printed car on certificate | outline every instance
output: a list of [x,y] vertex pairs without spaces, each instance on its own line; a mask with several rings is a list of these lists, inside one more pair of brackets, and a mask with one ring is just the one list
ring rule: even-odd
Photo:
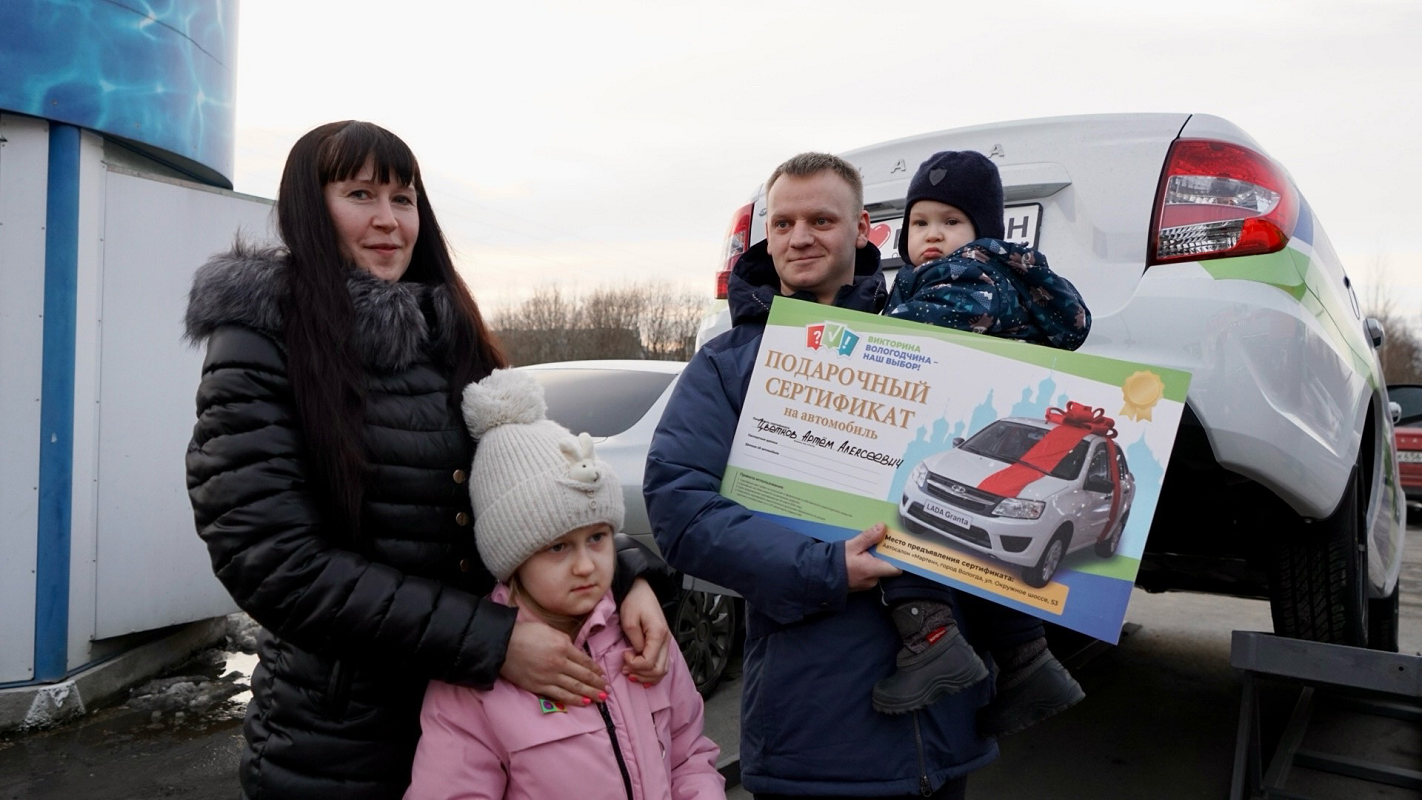
[[[909,180],[923,160],[942,150],[976,150],[998,165],[1004,186],[1006,238],[1037,248],[1081,291],[1094,318],[1081,352],[1191,372],[1184,415],[1135,583],[1150,591],[1183,590],[1269,598],[1277,634],[1396,651],[1404,503],[1395,454],[1387,386],[1375,350],[1384,341],[1381,325],[1363,315],[1349,275],[1301,188],[1259,142],[1227,120],[1207,114],[1098,115],[1024,120],[948,130],[886,142],[842,153],[863,175],[865,208],[887,273],[901,266],[895,246]],[[764,237],[765,194],[762,186],[732,217],[716,283],[720,292],[738,255]],[[703,323],[698,343],[730,327],[724,310]]]
[[1052,454],[1066,448],[1050,448],[1049,435],[1064,423],[1049,420],[1058,409],[1051,409],[1048,420],[1014,417],[996,421],[966,440],[954,439],[954,448],[928,458],[913,469],[900,502],[900,519],[912,533],[939,537],[955,545],[1022,567],[1022,581],[1033,587],[1046,586],[1068,554],[1091,546],[1103,558],[1114,556],[1135,495],[1135,483],[1123,453],[1103,432],[1079,435],[1059,459]]

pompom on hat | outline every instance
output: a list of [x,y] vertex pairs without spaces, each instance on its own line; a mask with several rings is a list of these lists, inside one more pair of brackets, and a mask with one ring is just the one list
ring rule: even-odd
[[468,486],[475,516],[476,546],[485,565],[496,578],[506,582],[524,561],[573,529],[604,522],[616,532],[622,529],[625,509],[620,485],[609,464],[595,457],[591,437],[584,433],[577,436],[546,417],[547,408],[542,388],[527,372],[498,369],[482,380],[467,386],[462,395],[462,411],[470,434],[477,442]]
[[899,234],[898,249],[900,256],[908,263],[908,220],[914,204],[921,200],[934,200],[955,207],[968,216],[974,227],[976,238],[1002,239],[1005,235],[1003,218],[1004,208],[1004,193],[997,165],[977,151],[943,151],[935,154],[922,163],[911,180],[905,199],[905,210]]

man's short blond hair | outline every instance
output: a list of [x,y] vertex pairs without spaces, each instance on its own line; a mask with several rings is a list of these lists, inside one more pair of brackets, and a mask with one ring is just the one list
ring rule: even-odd
[[840,157],[832,154],[816,152],[805,152],[792,157],[777,167],[770,176],[766,184],[766,194],[781,176],[809,177],[830,170],[840,177],[851,187],[856,204],[855,213],[863,209],[863,183],[859,170],[852,164]]

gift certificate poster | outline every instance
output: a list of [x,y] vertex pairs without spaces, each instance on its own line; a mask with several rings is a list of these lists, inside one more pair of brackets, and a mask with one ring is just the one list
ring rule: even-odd
[[772,307],[723,479],[722,494],[792,529],[825,541],[843,541],[876,523],[885,522],[889,532],[875,554],[901,568],[1112,643],[1117,642],[1183,409],[1190,375],[1182,371],[1044,347],[777,297]]

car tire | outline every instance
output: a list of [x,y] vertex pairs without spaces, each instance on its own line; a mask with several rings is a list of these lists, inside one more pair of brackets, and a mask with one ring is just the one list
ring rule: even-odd
[[1362,520],[1359,471],[1354,468],[1338,507],[1330,517],[1314,523],[1287,527],[1275,543],[1269,574],[1270,605],[1276,634],[1293,638],[1362,647],[1367,645],[1369,631],[1366,592],[1366,545],[1360,534]]
[[1115,555],[1128,520],[1130,512],[1128,508],[1121,517],[1112,534],[1105,540],[1096,542],[1094,546],[1096,554],[1103,559],[1111,558]]
[[1061,525],[1044,549],[1036,565],[1022,569],[1022,580],[1032,588],[1042,588],[1050,581],[1065,557],[1070,540],[1071,530],[1070,523]]
[[667,615],[672,633],[682,653],[697,689],[704,697],[709,696],[725,676],[730,665],[736,642],[738,623],[734,598],[717,593],[682,589]]
[[1398,585],[1389,596],[1368,601],[1368,648],[1388,652],[1399,652],[1399,617],[1400,607],[1399,602],[1400,580]]

